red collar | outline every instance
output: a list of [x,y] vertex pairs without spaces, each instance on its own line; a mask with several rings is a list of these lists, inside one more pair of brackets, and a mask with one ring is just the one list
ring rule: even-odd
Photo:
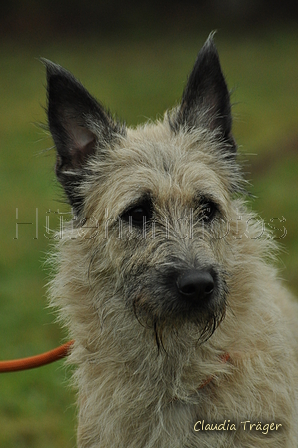
[[[201,385],[198,390],[202,389],[212,381],[214,377],[214,375],[210,375]],[[230,356],[228,352],[226,352],[220,356],[220,359],[222,363],[226,363],[229,360]]]
[[[214,379],[214,375],[210,375],[200,386],[198,389],[199,390],[203,389],[206,386]],[[220,361],[223,363],[226,363],[230,358],[230,356],[228,352],[224,352],[220,357]],[[176,401],[180,399],[177,397],[173,397],[170,402],[171,403],[175,402]]]

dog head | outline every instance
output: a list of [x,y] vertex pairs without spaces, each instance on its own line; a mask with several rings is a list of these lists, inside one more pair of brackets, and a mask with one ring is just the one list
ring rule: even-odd
[[[230,130],[232,125],[230,97],[211,34],[198,56],[185,88],[180,105],[166,114],[163,121],[131,129],[115,121],[111,116],[70,73],[52,62],[46,61],[48,85],[48,115],[49,125],[57,150],[56,174],[78,219],[82,240],[69,243],[82,247],[88,262],[85,268],[92,280],[96,296],[114,306],[123,305],[135,315],[142,324],[154,328],[158,340],[164,327],[180,327],[186,322],[196,326],[201,337],[205,339],[211,336],[225,315],[228,292],[227,280],[229,268],[226,258],[229,234],[225,239],[227,224],[234,216],[232,195],[241,189],[241,176],[236,160],[236,145]],[[76,273],[83,277],[86,273]]]

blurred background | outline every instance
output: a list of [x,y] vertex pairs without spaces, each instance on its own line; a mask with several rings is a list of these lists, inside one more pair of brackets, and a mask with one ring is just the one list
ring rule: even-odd
[[[232,91],[234,130],[252,194],[251,205],[265,222],[276,228],[274,235],[283,245],[277,261],[282,276],[293,292],[298,293],[298,180],[298,3],[293,1],[253,0],[159,0],[122,2],[118,1],[15,0],[1,5],[0,28],[0,217],[0,359],[29,356],[54,348],[68,337],[55,322],[55,316],[47,307],[46,292],[49,270],[44,264],[47,252],[53,243],[52,236],[46,227],[59,228],[61,216],[67,217],[68,207],[61,202],[61,193],[55,180],[53,151],[45,151],[53,145],[51,139],[37,124],[46,122],[44,109],[46,105],[45,70],[38,58],[42,56],[59,63],[74,73],[96,97],[131,126],[158,117],[179,100],[198,51],[211,31],[217,29],[216,41],[225,75]],[[75,446],[75,395],[67,383],[70,373],[61,362],[32,371],[0,375],[0,448],[71,448]]]

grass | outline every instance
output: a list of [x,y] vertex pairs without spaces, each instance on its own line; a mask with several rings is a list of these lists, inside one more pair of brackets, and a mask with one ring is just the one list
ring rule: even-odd
[[[52,145],[51,139],[31,123],[44,122],[45,80],[44,68],[36,58],[43,56],[58,62],[76,74],[91,92],[129,124],[133,125],[163,114],[165,109],[174,105],[181,96],[186,77],[206,36],[181,36],[131,41],[99,40],[90,37],[84,41],[73,39],[43,43],[0,42],[0,84],[5,87],[1,92],[0,119],[1,150],[0,155],[1,226],[0,284],[0,359],[28,356],[53,348],[67,337],[54,321],[54,317],[47,308],[45,294],[48,274],[43,265],[50,243],[45,230],[47,211],[68,210],[60,201],[60,191],[54,179],[54,154],[44,150]],[[241,147],[242,159],[248,159],[247,175],[254,185],[251,190],[258,198],[253,201],[253,206],[267,223],[274,217],[276,223],[287,228],[287,236],[281,240],[285,251],[281,253],[281,265],[288,267],[282,273],[294,292],[298,292],[298,280],[296,275],[298,264],[298,201],[297,197],[298,143],[297,121],[298,113],[298,97],[296,83],[298,72],[297,52],[298,48],[297,30],[274,29],[255,35],[243,35],[236,39],[221,33],[216,38],[224,70],[230,87],[234,88],[234,132]],[[0,375],[1,398],[0,403],[0,448],[35,448],[59,447],[70,448],[75,446],[75,395],[67,386],[69,374],[60,363],[27,372]],[[33,223],[19,226],[19,238],[15,240],[16,232],[16,207],[21,222]],[[57,215],[50,213],[50,226],[58,227]],[[38,208],[38,239],[36,239],[36,208]],[[283,225],[278,221],[283,217],[287,219]]]

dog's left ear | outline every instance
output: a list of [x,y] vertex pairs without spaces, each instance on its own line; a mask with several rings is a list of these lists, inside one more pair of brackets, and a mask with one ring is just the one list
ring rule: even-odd
[[174,125],[179,129],[182,125],[189,129],[199,127],[204,127],[210,129],[211,131],[218,130],[224,140],[231,144],[235,151],[235,144],[231,133],[232,121],[230,99],[229,93],[221,68],[218,53],[213,40],[213,32],[207,40],[198,55],[193,69],[190,75],[185,89],[183,94],[182,101],[177,113]]

